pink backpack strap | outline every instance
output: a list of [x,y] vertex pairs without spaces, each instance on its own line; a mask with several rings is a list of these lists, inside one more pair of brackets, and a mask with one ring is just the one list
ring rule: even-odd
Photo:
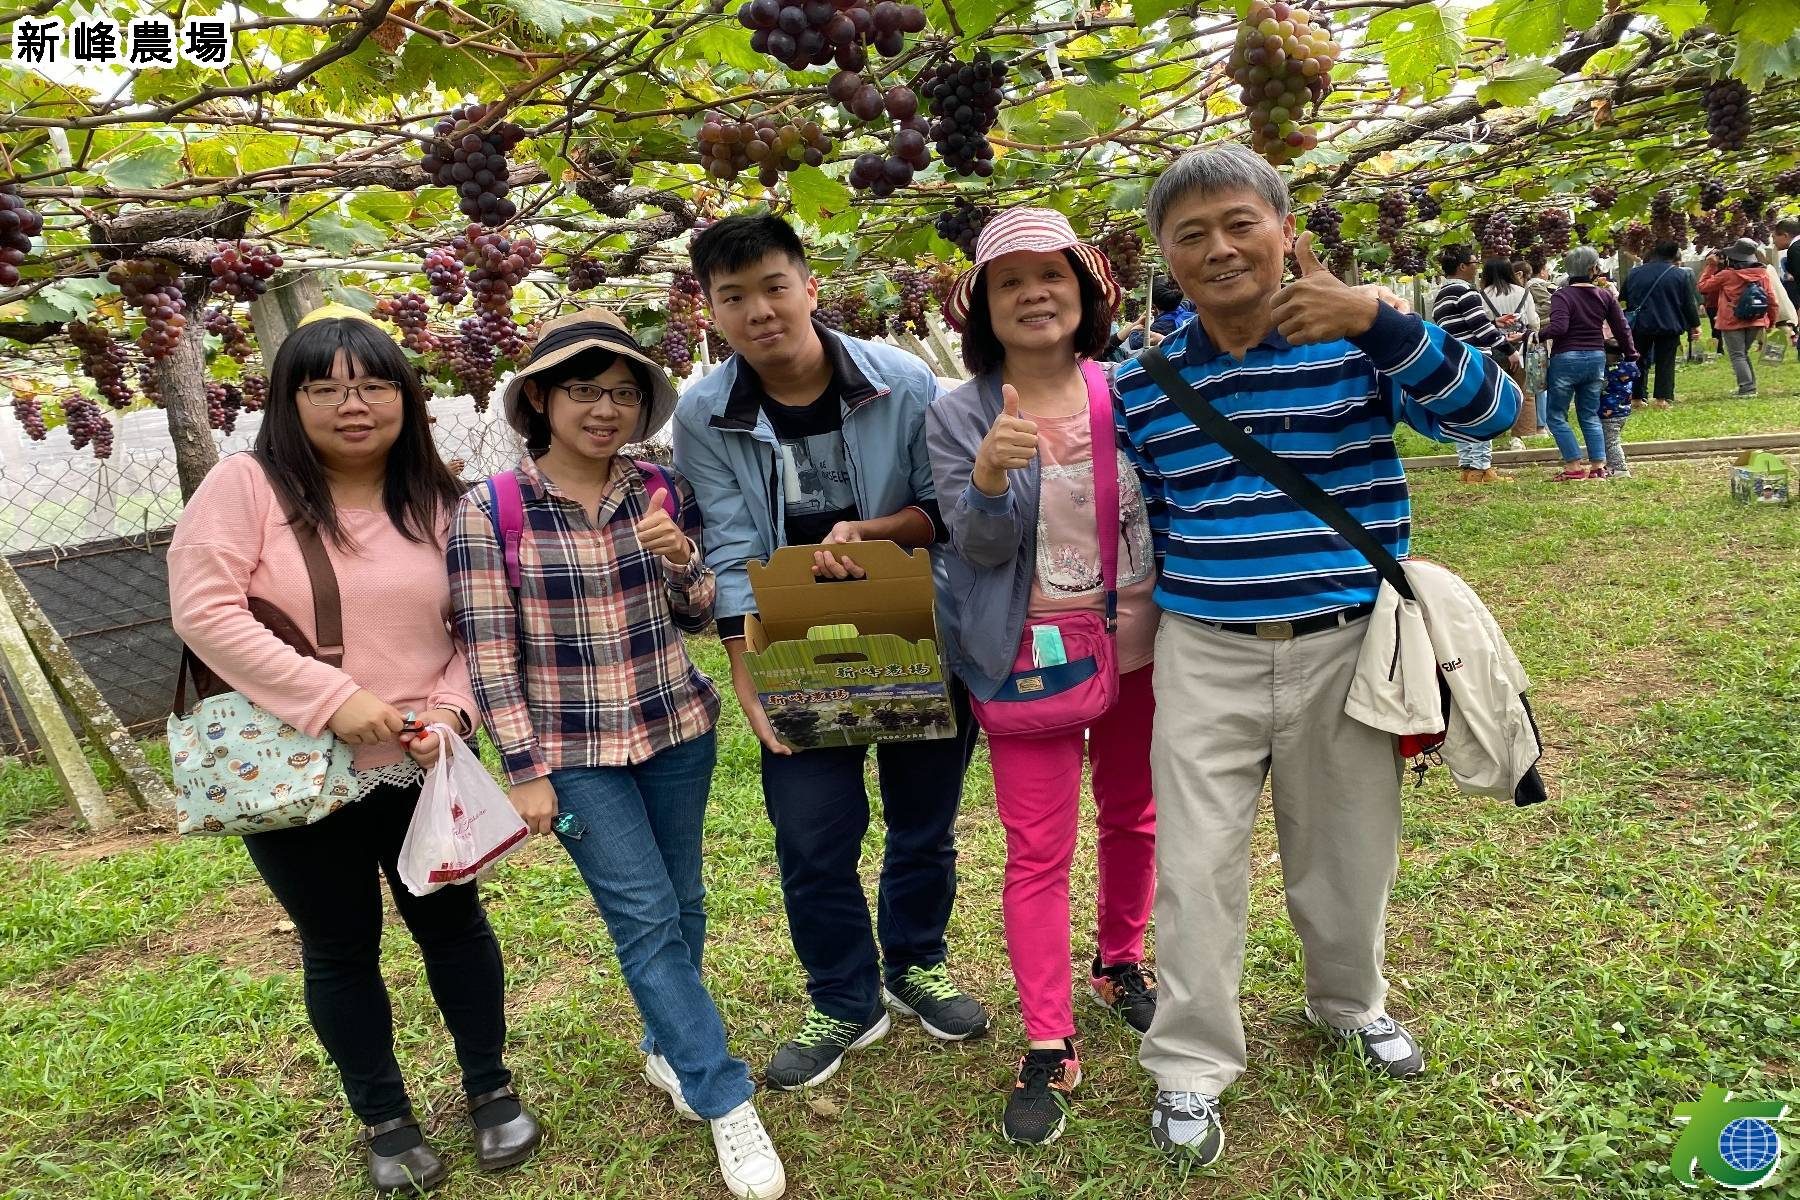
[[1087,385],[1090,409],[1092,466],[1097,527],[1104,585],[1106,589],[1106,627],[1110,633],[1116,626],[1118,562],[1120,533],[1120,488],[1110,383],[1104,367],[1089,358],[1080,364]]
[[653,490],[659,485],[662,506],[671,518],[679,524],[679,508],[672,481],[663,467],[656,463],[646,460],[634,460],[645,480],[646,489]]
[[510,470],[490,476],[487,482],[493,509],[498,539],[502,547],[509,586],[517,592],[521,586],[520,545],[524,523],[522,494],[516,473]]

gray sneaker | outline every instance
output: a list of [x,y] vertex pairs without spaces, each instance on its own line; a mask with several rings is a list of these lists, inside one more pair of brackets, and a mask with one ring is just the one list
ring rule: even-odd
[[1423,1073],[1424,1063],[1422,1051],[1416,1041],[1404,1027],[1385,1015],[1370,1023],[1355,1029],[1342,1029],[1331,1025],[1319,1017],[1308,1004],[1304,1012],[1307,1020],[1346,1041],[1355,1043],[1362,1057],[1374,1068],[1394,1078],[1403,1079],[1413,1078]]
[[1222,1152],[1224,1140],[1217,1099],[1203,1093],[1159,1090],[1153,1105],[1150,1121],[1152,1142],[1159,1150],[1191,1161],[1193,1165],[1206,1166],[1216,1161]]

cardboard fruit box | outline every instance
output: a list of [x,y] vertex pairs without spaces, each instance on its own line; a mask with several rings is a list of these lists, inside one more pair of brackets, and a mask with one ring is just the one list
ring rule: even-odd
[[1731,491],[1733,499],[1740,503],[1787,505],[1793,503],[1793,474],[1785,460],[1767,451],[1750,451],[1739,457],[1731,471]]
[[931,563],[926,549],[908,552],[891,541],[875,541],[831,548],[848,555],[869,574],[863,580],[821,581],[811,573],[816,546],[783,547],[766,564],[748,563],[748,573],[759,613],[746,619],[746,662],[778,739],[793,750],[948,737],[955,732],[953,711],[938,648]]

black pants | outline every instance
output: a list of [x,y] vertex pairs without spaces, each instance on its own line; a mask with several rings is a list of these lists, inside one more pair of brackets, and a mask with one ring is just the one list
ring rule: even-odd
[[[1633,385],[1633,399],[1643,400],[1648,393],[1660,400],[1673,400],[1675,392],[1675,369],[1684,334],[1677,333],[1646,333],[1635,338],[1640,355],[1640,373]],[[1650,388],[1652,367],[1654,371],[1654,389]]]
[[807,989],[815,1007],[834,1018],[862,1022],[877,1010],[883,976],[891,983],[912,966],[932,966],[946,959],[945,933],[956,890],[954,826],[965,774],[978,733],[964,688],[952,684],[958,734],[948,738],[877,745],[876,758],[886,836],[878,899],[879,958],[857,865],[871,813],[863,777],[868,747],[833,747],[801,751],[785,756],[762,752],[762,778],[766,807],[773,825],[784,899],[793,945],[807,974]]
[[381,877],[385,872],[399,912],[421,950],[433,995],[452,1035],[466,1090],[472,1096],[509,1084],[512,1077],[501,1061],[505,1034],[503,965],[498,945],[472,884],[449,886],[422,898],[413,896],[399,879],[397,860],[419,789],[383,786],[314,825],[244,837],[244,844],[261,875],[294,923],[302,941],[305,999],[311,1024],[340,1073],[349,1105],[364,1125],[376,1124],[411,1112],[393,1045],[392,1012],[379,964],[383,914]]

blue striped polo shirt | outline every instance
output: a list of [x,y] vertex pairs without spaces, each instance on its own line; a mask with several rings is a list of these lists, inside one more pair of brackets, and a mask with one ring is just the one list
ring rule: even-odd
[[[1469,441],[1486,439],[1510,429],[1521,400],[1517,385],[1486,356],[1427,322],[1383,304],[1372,328],[1353,339],[1293,347],[1273,330],[1238,361],[1213,345],[1195,318],[1160,345],[1166,357],[1215,408],[1331,493],[1400,560],[1408,555],[1411,503],[1392,433],[1402,420],[1430,438]],[[1380,581],[1375,569],[1336,532],[1202,434],[1134,359],[1116,373],[1116,418],[1127,453],[1141,474],[1160,569],[1156,600],[1167,611],[1205,620],[1238,622],[1290,620],[1374,602]]]

